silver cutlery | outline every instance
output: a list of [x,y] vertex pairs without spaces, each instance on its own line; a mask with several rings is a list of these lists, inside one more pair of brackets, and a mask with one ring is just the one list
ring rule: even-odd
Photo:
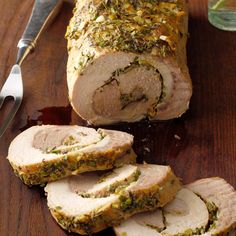
[[20,66],[26,57],[35,47],[37,41],[42,32],[48,24],[53,17],[57,14],[63,1],[61,0],[35,0],[31,16],[29,20],[25,30],[20,40],[17,45],[18,49],[17,57],[15,65],[12,67],[11,71],[0,92],[0,110],[4,102],[5,98],[10,97],[14,98],[14,103],[10,111],[7,115],[2,124],[0,124],[0,138],[7,128],[14,117],[21,104],[23,96],[23,88],[22,75]]

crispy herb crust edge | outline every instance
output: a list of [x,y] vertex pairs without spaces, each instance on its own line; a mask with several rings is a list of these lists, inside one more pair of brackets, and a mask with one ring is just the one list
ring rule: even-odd
[[173,199],[177,191],[181,188],[181,184],[178,178],[174,175],[172,171],[169,171],[165,178],[157,185],[155,185],[148,189],[133,192],[124,190],[117,193],[115,193],[119,196],[118,200],[110,205],[104,206],[104,208],[96,210],[90,214],[83,215],[79,216],[72,216],[66,215],[63,211],[61,207],[49,208],[52,215],[61,227],[71,232],[75,232],[84,235],[86,235],[98,232],[108,227],[112,226],[117,225],[126,219],[137,213],[142,212],[149,210],[153,210],[164,205]]
[[67,30],[66,37],[69,40],[77,40],[85,35],[90,38],[93,45],[100,48],[108,48],[112,50],[138,53],[151,52],[153,48],[158,48],[159,54],[165,54],[175,50],[179,40],[183,37],[184,32],[182,32],[181,24],[182,20],[186,15],[185,10],[185,4],[183,0],[172,0],[168,1],[158,0],[154,1],[150,0],[135,1],[129,0],[124,1],[116,0],[101,0],[97,1],[78,1],[76,6],[74,9],[74,15],[71,20]]
[[136,156],[132,150],[131,150],[129,144],[124,147],[120,148],[116,150],[108,150],[107,152],[87,153],[70,153],[66,156],[60,157],[57,159],[46,161],[46,160],[41,163],[25,166],[16,166],[13,162],[10,163],[13,169],[15,174],[27,185],[44,185],[48,182],[54,181],[65,177],[89,171],[104,170],[111,169],[115,167],[121,166],[123,164],[134,163],[136,159]]

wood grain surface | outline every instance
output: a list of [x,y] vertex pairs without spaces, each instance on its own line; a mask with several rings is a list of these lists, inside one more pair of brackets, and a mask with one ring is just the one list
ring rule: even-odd
[[[139,155],[139,161],[145,160],[146,162],[171,165],[177,175],[181,176],[185,183],[201,178],[211,176],[221,176],[236,188],[236,51],[236,33],[224,32],[215,28],[208,23],[207,16],[207,0],[189,0],[190,17],[189,21],[188,62],[193,83],[193,94],[189,111],[182,118],[169,121],[152,123],[144,122],[126,125],[116,125],[111,128],[127,131],[135,135],[134,149]],[[86,123],[76,116],[69,105],[67,94],[66,77],[65,71],[67,58],[66,43],[64,36],[65,30],[72,13],[72,7],[68,4],[64,4],[63,8],[53,23],[41,37],[34,53],[29,56],[22,66],[24,85],[24,99],[22,105],[10,127],[0,141],[0,236],[56,236],[71,235],[61,229],[54,221],[47,208],[43,189],[38,187],[30,188],[24,185],[14,174],[6,158],[9,145],[12,139],[23,130],[35,124],[77,124],[86,125]],[[16,55],[16,45],[23,31],[29,16],[33,4],[33,0],[0,0],[0,87],[7,77]],[[5,106],[0,111],[0,123],[9,107]],[[113,235],[112,230],[108,229],[97,235]]]

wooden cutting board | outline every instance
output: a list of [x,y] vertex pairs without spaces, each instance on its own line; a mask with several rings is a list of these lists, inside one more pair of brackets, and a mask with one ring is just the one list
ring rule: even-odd
[[[207,0],[189,0],[190,17],[189,22],[188,63],[193,84],[193,94],[189,111],[182,118],[169,121],[152,123],[142,122],[133,124],[110,126],[112,128],[130,132],[135,136],[134,148],[139,156],[139,162],[145,160],[146,162],[171,165],[177,175],[181,176],[185,183],[201,178],[211,176],[221,176],[236,188],[236,37],[236,33],[225,32],[218,30],[209,24],[207,20]],[[26,128],[36,124],[74,124],[87,125],[72,111],[67,97],[66,70],[67,53],[64,35],[68,22],[72,14],[72,7],[68,4],[64,4],[62,11],[41,38],[34,53],[29,56],[23,65],[24,95],[23,103],[10,127],[0,141],[0,236],[56,236],[71,235],[64,231],[55,223],[48,210],[43,190],[37,187],[29,188],[22,183],[14,174],[6,158],[9,144],[14,137]],[[0,0],[0,87],[7,77],[11,67],[15,60],[16,50],[16,45],[24,29],[33,4],[33,0]],[[113,235],[111,228],[97,235]],[[7,108],[6,107],[0,111],[0,125]]]

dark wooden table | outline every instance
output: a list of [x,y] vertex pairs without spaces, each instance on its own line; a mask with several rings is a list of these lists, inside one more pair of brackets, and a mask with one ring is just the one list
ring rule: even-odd
[[[185,183],[207,176],[221,176],[236,188],[236,37],[236,33],[225,32],[218,30],[209,24],[207,20],[207,0],[189,0],[190,17],[189,21],[188,62],[193,83],[193,95],[190,108],[182,118],[165,122],[150,123],[144,122],[127,125],[117,125],[112,128],[127,131],[135,135],[134,149],[139,155],[139,161],[171,165],[177,175],[181,176]],[[71,16],[72,8],[69,4],[64,4],[62,11],[41,38],[34,53],[29,56],[23,65],[24,91],[24,101],[12,124],[0,141],[0,236],[56,236],[69,235],[54,222],[46,206],[46,200],[42,189],[36,187],[30,188],[22,184],[20,180],[15,176],[6,158],[8,147],[12,139],[23,130],[35,124],[85,124],[71,109],[67,96],[66,75],[65,71],[67,58],[66,43],[64,36],[66,27]],[[17,42],[22,34],[33,4],[33,0],[0,0],[0,87],[6,78],[15,59]],[[0,123],[2,120],[7,106],[0,111]],[[110,229],[98,235],[113,235]],[[176,139],[177,135],[181,138]]]

